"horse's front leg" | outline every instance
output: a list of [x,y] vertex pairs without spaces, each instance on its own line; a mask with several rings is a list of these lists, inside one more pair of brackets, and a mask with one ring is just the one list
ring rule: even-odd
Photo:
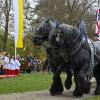
[[50,89],[50,94],[54,96],[55,95],[63,94],[62,93],[64,89],[63,88],[63,87],[60,75],[63,69],[63,66],[59,66],[56,70],[56,68],[51,69],[53,70],[53,82]]
[[79,97],[83,95],[84,93],[88,94],[90,91],[90,87],[91,83],[87,80],[85,80],[86,76],[86,72],[87,72],[89,67],[88,64],[83,64],[85,65],[81,67],[79,71],[77,69],[77,72],[75,80],[76,88],[74,92],[73,93],[74,96]]
[[67,73],[67,77],[65,81],[65,88],[68,90],[71,88],[72,82],[73,71],[72,68],[69,67],[65,69],[66,73]]
[[78,76],[78,72],[74,72],[74,78],[75,86],[75,90],[73,92],[73,96],[78,96],[76,95],[80,93],[78,93],[79,88],[79,84],[77,76]]
[[74,78],[75,86],[75,90],[73,92],[73,96],[80,97],[83,95],[83,91],[79,88],[81,88],[80,85],[78,78],[78,72],[74,72]]

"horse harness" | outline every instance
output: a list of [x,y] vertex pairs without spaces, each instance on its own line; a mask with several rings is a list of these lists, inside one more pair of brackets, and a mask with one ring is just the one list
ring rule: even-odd
[[88,75],[89,73],[93,74],[94,64],[94,56],[96,53],[96,51],[94,47],[93,42],[92,40],[88,38],[87,41],[90,48],[91,54],[90,66],[88,71]]

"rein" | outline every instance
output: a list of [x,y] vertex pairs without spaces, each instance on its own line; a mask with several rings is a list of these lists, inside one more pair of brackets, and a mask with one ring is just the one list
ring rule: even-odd
[[77,52],[78,52],[82,44],[82,39],[81,42],[75,46],[73,50],[70,54],[71,56],[75,54]]
[[[82,38],[83,38],[83,34],[80,34],[73,40],[72,41],[69,45],[70,45],[70,50],[67,49],[68,52],[70,56],[74,55],[77,51],[78,52],[81,47],[82,43],[83,43]],[[67,48],[67,45],[66,46]]]

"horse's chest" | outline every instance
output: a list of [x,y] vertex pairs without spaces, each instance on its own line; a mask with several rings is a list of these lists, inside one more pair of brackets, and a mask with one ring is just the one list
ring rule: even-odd
[[69,59],[71,62],[72,63],[76,65],[79,64],[79,58],[78,58],[74,56],[72,57],[69,58]]
[[89,63],[89,58],[90,60],[89,55],[88,53],[84,53],[80,52],[79,54],[71,56],[70,58],[69,56],[69,59],[73,65],[80,66],[86,64],[84,63]]

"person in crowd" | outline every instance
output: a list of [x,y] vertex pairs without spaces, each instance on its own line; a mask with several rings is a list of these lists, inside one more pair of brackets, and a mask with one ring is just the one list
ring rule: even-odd
[[34,65],[34,69],[35,69],[34,62],[34,56],[33,58],[32,54],[28,54],[27,58],[25,59],[28,61],[28,65],[31,69]]
[[9,57],[10,55],[5,52],[3,52],[4,58],[4,74],[9,75],[9,71],[10,73],[9,69],[10,65],[9,64]]
[[3,75],[4,73],[3,67],[4,63],[4,58],[2,54],[2,51],[0,54],[0,75]]
[[15,66],[15,60],[13,55],[10,60],[10,75],[15,75],[15,69],[16,71]]
[[18,75],[19,75],[20,71],[21,62],[20,64],[19,59],[18,55],[15,59],[15,67],[16,69],[15,74]]

